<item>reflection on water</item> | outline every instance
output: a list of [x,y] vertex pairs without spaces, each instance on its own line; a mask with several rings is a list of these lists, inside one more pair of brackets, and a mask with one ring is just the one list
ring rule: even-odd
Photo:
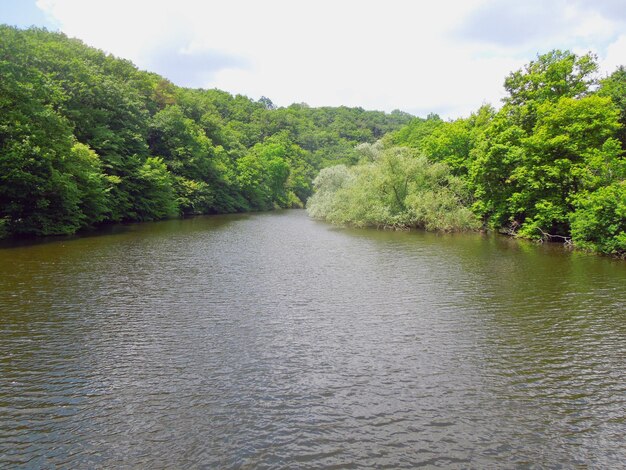
[[0,248],[0,467],[173,467],[204,466],[209,468],[388,467],[591,466],[612,469],[626,462],[626,263],[482,235],[442,235],[339,229],[308,219],[302,210],[257,215],[206,217],[121,227],[100,235]]

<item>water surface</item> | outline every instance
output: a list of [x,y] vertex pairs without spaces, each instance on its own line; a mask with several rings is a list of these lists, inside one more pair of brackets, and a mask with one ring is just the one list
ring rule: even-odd
[[626,263],[497,237],[339,229],[307,218],[303,210],[264,214],[208,217],[118,227],[100,235],[0,247],[0,467],[141,468],[299,468],[532,467],[569,468],[577,466],[616,468],[626,461]]

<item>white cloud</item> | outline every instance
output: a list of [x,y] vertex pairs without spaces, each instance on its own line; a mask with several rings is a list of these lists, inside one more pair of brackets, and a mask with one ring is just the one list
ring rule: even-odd
[[[473,27],[467,21],[474,18],[476,28],[483,24],[495,0],[446,0],[434,1],[390,0],[383,2],[368,0],[318,0],[314,1],[274,0],[236,0],[214,2],[187,0],[38,0],[38,6],[58,22],[62,31],[89,44],[133,61],[139,66],[167,75],[181,85],[214,87],[256,98],[266,95],[279,105],[305,101],[313,106],[345,105],[390,111],[395,108],[426,114],[429,110],[451,117],[467,114],[485,102],[497,104],[501,96],[504,76],[541,52],[570,43],[573,48],[586,40],[594,51],[615,40],[616,25],[599,12],[582,16],[591,6],[571,4],[565,11],[563,18],[545,24],[565,26],[557,31],[533,31],[533,47],[544,38],[547,42],[542,50],[528,51],[528,45],[504,40],[498,42],[497,34],[507,34],[506,28],[490,38],[492,43],[476,41],[466,32]],[[539,10],[533,7],[523,19],[528,22]],[[564,1],[554,0],[557,7]]]
[[622,65],[626,66],[626,34],[624,34],[619,36],[616,40],[607,47],[607,51],[601,61],[602,71],[608,74],[612,73],[616,68]]

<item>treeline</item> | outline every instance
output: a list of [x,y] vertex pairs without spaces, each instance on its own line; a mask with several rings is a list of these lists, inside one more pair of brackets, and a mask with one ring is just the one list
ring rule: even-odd
[[133,64],[84,45],[81,41],[41,29],[22,30],[0,25],[0,235],[49,235],[74,233],[81,228],[109,222],[154,220],[177,215],[263,210],[278,207],[300,207],[312,193],[312,180],[321,168],[336,164],[354,164],[358,159],[356,143],[372,142],[408,123],[413,116],[397,111],[388,114],[355,108],[309,108],[305,103],[277,109],[267,97],[256,101],[217,90],[179,88],[157,74],[138,70]]
[[435,115],[422,119],[417,118],[401,129],[387,135],[357,167],[340,166],[322,171],[315,182],[318,192],[309,202],[310,214],[334,221],[359,225],[411,226],[444,230],[464,230],[480,226],[527,238],[566,242],[582,248],[618,256],[626,256],[626,71],[623,66],[607,77],[597,81],[597,62],[592,55],[578,56],[569,52],[551,51],[510,75],[505,80],[506,97],[499,112],[486,104],[469,117],[445,122]]
[[301,103],[277,109],[267,97],[256,101],[217,90],[179,88],[157,74],[138,70],[133,64],[84,45],[81,41],[41,29],[22,30],[0,25],[0,236],[71,234],[84,227],[113,222],[154,220],[177,215],[263,210],[279,207],[300,207],[309,199],[308,210],[315,217],[362,226],[420,227],[431,230],[469,230],[483,227],[522,237],[565,242],[587,249],[620,256],[626,255],[626,69],[622,67],[601,80],[596,79],[598,66],[594,57],[553,50],[505,78],[506,99],[498,112],[487,104],[467,118],[447,122],[432,114],[423,120],[398,111],[389,114],[354,108],[311,108]]

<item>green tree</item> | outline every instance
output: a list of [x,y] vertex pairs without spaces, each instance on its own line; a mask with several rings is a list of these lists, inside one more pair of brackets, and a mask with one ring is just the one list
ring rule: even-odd
[[569,236],[569,213],[574,210],[573,199],[578,192],[584,190],[593,190],[611,181],[616,173],[617,164],[621,151],[619,142],[613,138],[618,127],[618,113],[609,99],[596,96],[590,96],[582,99],[562,98],[555,104],[542,104],[538,109],[538,121],[532,135],[523,140],[524,159],[510,175],[508,180],[516,189],[509,201],[511,213],[519,220],[523,219],[525,223],[521,233],[527,236],[536,236],[538,231]]
[[432,132],[421,139],[420,148],[425,155],[432,161],[443,162],[447,164],[454,175],[467,175],[474,159],[474,149],[480,141],[484,140],[484,131],[493,119],[495,112],[491,106],[484,105],[467,119],[460,119],[450,122],[446,122],[434,128]]
[[617,70],[608,77],[602,80],[598,91],[598,95],[603,96],[610,97],[620,111],[620,118],[619,116],[620,127],[617,133],[617,138],[621,141],[623,150],[626,150],[626,69],[624,66],[620,66]]
[[552,51],[506,78],[505,87],[509,93],[504,106],[485,130],[484,136],[472,152],[474,158],[469,172],[476,199],[475,210],[494,226],[507,226],[525,236],[541,237],[542,233],[569,236],[569,214],[574,210],[573,199],[579,191],[595,189],[612,181],[611,173],[620,157],[619,146],[614,138],[619,127],[617,111],[609,99],[591,94],[590,87],[594,82],[593,76],[597,66],[592,55],[579,56],[568,52]]
[[78,209],[82,215],[82,221],[83,225],[92,225],[106,220],[110,212],[108,193],[110,190],[110,184],[108,178],[102,171],[102,165],[100,159],[96,153],[84,144],[76,143],[72,148],[70,155],[64,163],[64,171],[71,176],[75,183],[79,192],[80,201],[78,205]]
[[187,118],[180,107],[176,105],[166,107],[160,111],[152,118],[148,139],[151,154],[161,156],[171,172],[189,179],[209,181],[215,177],[215,169],[212,164],[213,148],[211,142],[206,136],[202,128],[191,119]]
[[312,180],[319,168],[342,161],[356,163],[358,156],[354,146],[364,140],[370,142],[408,122],[412,116],[400,112],[386,113],[346,107],[312,108],[302,103],[281,109],[266,98],[256,101],[219,90],[183,89],[156,74],[140,71],[133,64],[84,45],[81,41],[37,28],[24,30],[0,25],[0,111],[0,170],[0,219],[4,232],[40,234],[71,233],[87,225],[130,220],[150,220],[171,215],[176,205],[182,214],[208,213],[301,206],[312,193]]
[[405,126],[397,131],[390,134],[385,138],[385,143],[389,145],[405,146],[413,148],[421,149],[424,140],[433,133],[436,129],[445,123],[437,114],[431,114],[425,119],[419,118],[415,118]]
[[555,101],[562,97],[575,98],[585,96],[596,81],[594,76],[598,68],[595,55],[589,54],[580,56],[568,51],[553,50],[545,54],[539,55],[536,60],[531,62],[521,69],[512,73],[505,79],[504,86],[508,94],[503,102],[515,106],[521,106],[534,102],[541,103],[545,101]]
[[47,235],[70,233],[81,227],[83,218],[79,209],[80,195],[75,181],[65,171],[65,160],[71,157],[73,142],[70,125],[55,110],[63,99],[63,92],[43,74],[35,69],[18,65],[6,60],[8,43],[3,43],[0,50],[0,135],[0,218],[11,234]]
[[258,144],[245,156],[237,161],[238,179],[242,192],[253,208],[264,210],[270,209],[276,205],[284,208],[289,203],[286,186],[290,170],[287,162],[284,157],[285,149],[280,143],[268,142],[262,144]]
[[572,238],[575,245],[579,247],[600,252],[611,255],[626,257],[626,180],[622,180],[600,188],[592,192],[584,192],[578,195],[575,200],[576,209],[570,216],[572,231]]
[[136,175],[133,175],[133,199],[135,202],[132,208],[133,219],[144,221],[156,220],[174,216],[178,214],[178,206],[174,189],[174,183],[173,178],[162,158],[156,157],[148,157],[139,169]]
[[180,176],[175,177],[174,187],[177,198],[177,205],[182,215],[193,215],[210,213],[215,201],[215,196],[208,184],[202,181],[190,180]]

